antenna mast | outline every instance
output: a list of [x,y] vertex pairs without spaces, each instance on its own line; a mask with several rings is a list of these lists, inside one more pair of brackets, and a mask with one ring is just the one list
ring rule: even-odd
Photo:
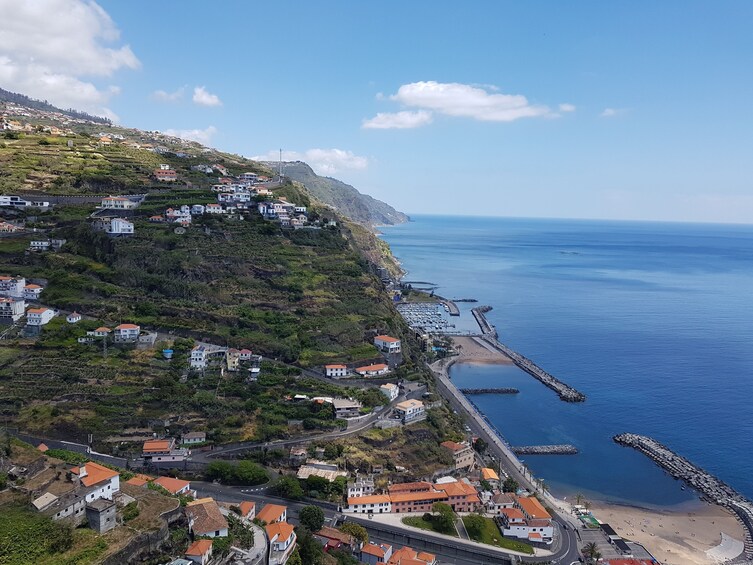
[[281,183],[282,181],[283,172],[282,157],[282,150],[280,147],[279,154],[279,177]]

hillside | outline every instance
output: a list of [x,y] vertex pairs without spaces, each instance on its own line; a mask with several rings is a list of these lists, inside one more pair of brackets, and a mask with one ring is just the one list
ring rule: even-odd
[[[377,264],[398,272],[388,248],[367,229],[340,216],[296,181],[260,183],[268,196],[257,196],[248,208],[223,215],[198,215],[184,228],[154,218],[170,208],[217,203],[218,194],[211,189],[223,174],[235,178],[244,173],[271,174],[262,164],[160,134],[93,123],[72,123],[46,111],[29,109],[31,116],[5,115],[15,130],[0,133],[0,194],[20,194],[52,201],[52,208],[0,208],[0,220],[23,228],[17,233],[0,235],[0,275],[22,276],[44,287],[39,304],[62,312],[43,328],[39,337],[25,335],[20,326],[0,334],[0,418],[11,425],[57,437],[81,440],[94,431],[97,443],[128,428],[149,428],[151,422],[177,417],[181,424],[210,430],[215,441],[287,437],[296,432],[288,422],[306,421],[309,429],[329,429],[338,425],[331,410],[288,404],[287,394],[332,395],[339,391],[321,380],[293,379],[307,369],[331,362],[352,362],[374,358],[373,335],[384,332],[403,337],[406,362],[395,374],[396,378],[424,378],[416,348],[376,273]],[[188,355],[196,340],[225,347],[246,348],[264,356],[262,379],[249,385],[245,372],[222,376],[218,370],[188,375]],[[99,200],[108,194],[145,195],[138,208],[121,212],[135,227],[131,237],[111,237],[96,228]],[[158,335],[153,350],[78,343],[88,330],[130,322]],[[257,202],[284,201],[306,207],[309,229],[291,229],[263,217],[257,210]],[[31,240],[64,239],[66,244],[57,252],[29,252]],[[156,181],[154,171],[167,164],[178,180],[168,183]],[[76,311],[86,318],[77,325],[66,324],[65,313]],[[166,346],[176,351],[172,360],[164,359],[160,351]],[[211,175],[196,169],[209,163],[216,169]]]
[[[352,186],[331,177],[323,177],[316,174],[307,163],[299,161],[283,163],[283,174],[287,177],[304,185],[316,199],[333,208],[343,215],[357,222],[371,226],[400,224],[409,221],[408,216],[396,210],[392,206],[360,192]],[[266,165],[272,168],[278,165],[270,162]]]

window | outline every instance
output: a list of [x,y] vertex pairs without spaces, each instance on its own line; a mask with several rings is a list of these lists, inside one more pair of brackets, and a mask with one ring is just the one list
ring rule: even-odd
[[216,531],[215,532],[215,536],[219,536],[220,535],[220,531],[218,530]]

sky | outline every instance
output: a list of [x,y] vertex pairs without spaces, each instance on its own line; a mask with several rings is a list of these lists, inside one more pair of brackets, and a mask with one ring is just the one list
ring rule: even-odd
[[249,157],[282,158],[307,161],[318,174],[334,176],[408,213],[753,223],[753,3],[747,0],[707,1],[482,1],[463,3],[439,0],[360,2],[345,0],[253,2],[226,0],[222,2],[130,0],[0,0],[0,86],[61,105],[106,115],[126,126],[168,132]]

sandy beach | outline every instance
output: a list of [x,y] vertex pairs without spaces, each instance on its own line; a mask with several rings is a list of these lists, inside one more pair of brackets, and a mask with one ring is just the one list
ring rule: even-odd
[[453,358],[456,363],[483,364],[512,364],[512,361],[505,355],[487,346],[481,341],[471,337],[453,337],[452,340],[459,354]]
[[732,513],[721,507],[705,503],[691,509],[684,510],[655,510],[603,503],[593,503],[591,511],[598,520],[608,523],[623,537],[640,543],[665,565],[710,565],[717,562],[707,556],[706,551],[720,544],[722,532],[737,540],[744,540],[744,530]]

